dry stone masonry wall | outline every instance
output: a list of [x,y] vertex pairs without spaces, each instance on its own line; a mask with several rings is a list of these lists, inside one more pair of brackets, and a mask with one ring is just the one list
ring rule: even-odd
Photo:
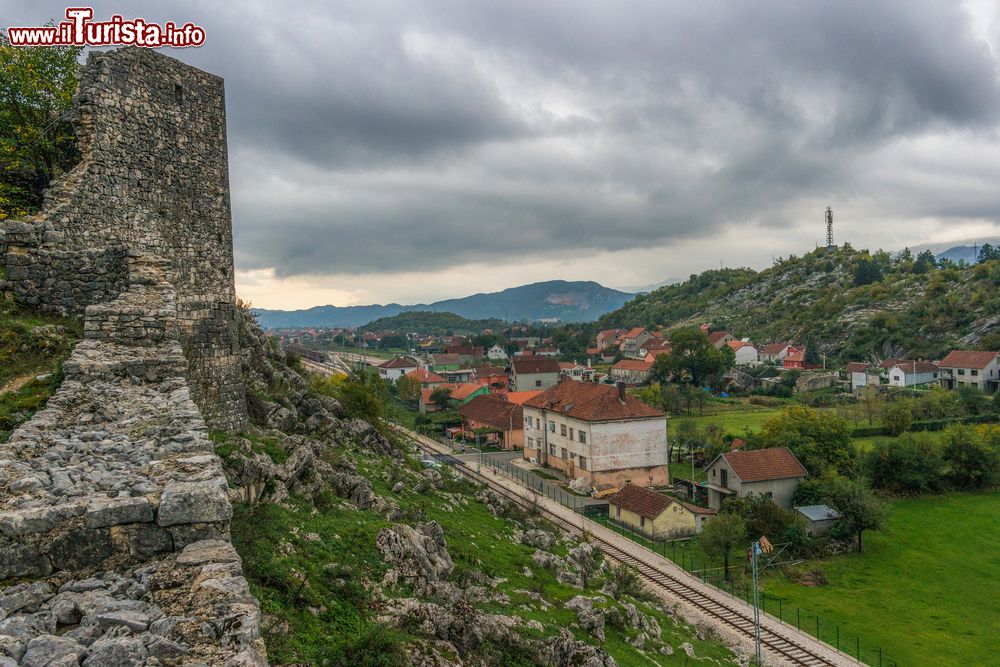
[[241,380],[237,336],[223,80],[148,49],[124,49],[91,54],[82,72],[76,103],[78,139],[83,162],[48,191],[39,219],[6,225],[0,245],[6,267],[5,288],[24,304],[65,315],[82,315],[87,306],[113,300],[127,285],[127,255],[138,252],[170,261],[168,280],[176,288],[177,324],[194,399],[212,429],[239,430],[248,426],[244,390]]
[[225,475],[208,436],[208,425],[236,430],[247,423],[236,333],[221,80],[149,51],[128,50],[90,56],[79,91],[84,162],[51,192],[41,219],[7,226],[1,241],[7,273],[4,288],[36,308],[83,317],[85,337],[64,365],[64,381],[45,407],[0,446],[0,590],[0,665],[84,665],[88,667],[144,665],[267,665],[260,633],[260,613],[228,536],[232,512]]

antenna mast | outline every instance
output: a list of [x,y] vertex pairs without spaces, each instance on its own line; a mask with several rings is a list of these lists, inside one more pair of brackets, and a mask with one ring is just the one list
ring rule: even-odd
[[834,250],[833,227],[833,219],[832,208],[828,206],[825,213],[826,231],[826,244],[828,252]]

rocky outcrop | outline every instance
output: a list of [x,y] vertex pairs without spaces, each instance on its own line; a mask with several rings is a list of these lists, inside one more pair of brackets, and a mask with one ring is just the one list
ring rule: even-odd
[[453,570],[454,564],[448,551],[442,528],[436,521],[430,521],[413,527],[405,524],[396,524],[389,528],[382,528],[376,539],[376,544],[385,560],[391,565],[382,582],[388,586],[404,583],[412,585],[419,594],[430,594],[433,590],[433,584],[447,577]]
[[617,662],[604,650],[576,639],[568,630],[561,630],[559,634],[541,642],[538,652],[540,663],[557,667],[617,667]]
[[592,599],[582,596],[576,596],[565,603],[564,608],[577,612],[578,622],[581,628],[598,639],[603,641],[605,636],[604,630],[605,624],[605,615],[602,610],[594,606]]

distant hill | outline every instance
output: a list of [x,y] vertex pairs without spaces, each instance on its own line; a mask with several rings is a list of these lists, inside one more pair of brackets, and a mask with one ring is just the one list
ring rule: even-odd
[[564,281],[558,280],[530,284],[493,293],[482,293],[462,298],[405,306],[397,304],[341,307],[327,305],[292,311],[253,309],[260,323],[265,328],[345,327],[361,326],[378,319],[412,311],[433,311],[454,313],[464,318],[476,320],[494,318],[509,321],[536,321],[546,319],[557,319],[563,322],[590,322],[620,307],[633,298],[632,294],[608,288],[591,281]]
[[[822,248],[800,257],[792,257],[760,272],[749,269],[709,270],[677,285],[666,286],[637,297],[619,310],[602,317],[592,328],[602,328],[661,325],[668,328],[706,323],[760,343],[793,340],[809,343],[835,361],[882,359],[892,356],[938,358],[954,346],[976,347],[985,335],[994,345],[1000,331],[1000,262],[994,261],[975,266],[941,269],[914,266],[913,260],[895,260],[886,253],[870,253],[845,246],[829,254]],[[870,269],[872,263],[879,268],[873,273]]]
[[464,335],[476,335],[487,329],[500,330],[504,328],[505,324],[502,320],[496,319],[471,320],[449,312],[413,311],[407,311],[393,316],[377,319],[363,326],[361,330],[372,331],[419,332],[424,334],[443,335],[447,334]]
[[935,255],[938,260],[947,259],[957,264],[963,262],[967,264],[975,264],[977,260],[978,251],[981,246],[971,245],[973,246],[959,245],[948,249]]

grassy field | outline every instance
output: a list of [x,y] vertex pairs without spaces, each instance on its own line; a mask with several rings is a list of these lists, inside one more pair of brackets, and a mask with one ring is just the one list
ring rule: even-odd
[[849,627],[848,634],[860,633],[864,656],[871,662],[873,656],[864,647],[884,646],[887,656],[902,665],[974,665],[997,664],[995,641],[1000,632],[1000,554],[996,547],[996,527],[1000,521],[1000,493],[982,493],[895,500],[886,533],[866,536],[864,553],[844,555],[814,565],[827,580],[824,586],[804,586],[783,575],[769,580],[766,585],[767,597],[783,598],[785,610],[799,605],[831,622],[828,628],[821,627],[822,638],[834,642],[834,618]]
[[764,421],[781,413],[783,407],[760,407],[749,405],[730,406],[726,405],[707,404],[704,415],[699,414],[696,408],[691,415],[670,416],[668,424],[668,429],[671,436],[676,435],[678,426],[681,421],[692,421],[701,429],[710,424],[716,424],[720,426],[727,432],[735,435],[742,434],[747,430],[758,431]]

